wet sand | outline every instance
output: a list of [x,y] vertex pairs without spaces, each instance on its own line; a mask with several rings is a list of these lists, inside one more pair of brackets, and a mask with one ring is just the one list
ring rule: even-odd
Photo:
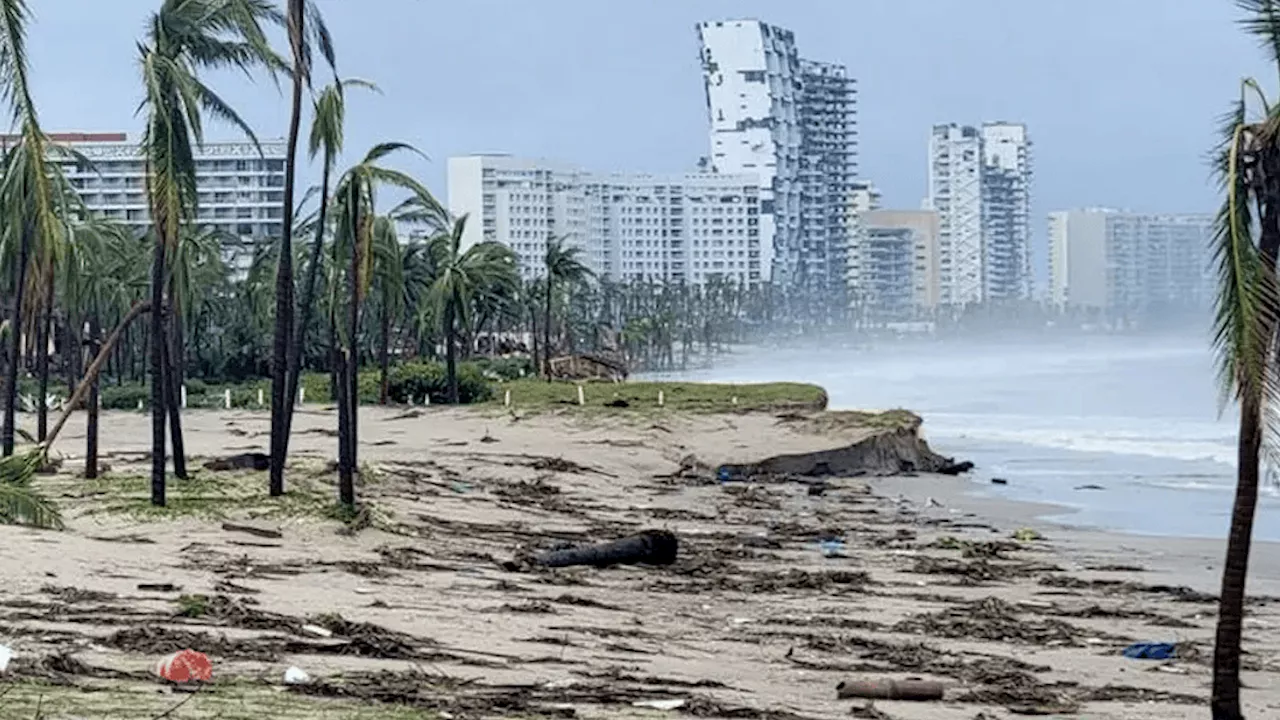
[[[76,418],[56,445],[68,474],[40,480],[67,513],[69,529],[61,534],[0,526],[0,640],[20,653],[11,677],[75,684],[48,693],[46,717],[152,717],[184,696],[157,692],[145,672],[156,657],[188,645],[213,654],[218,678],[270,689],[280,709],[245,717],[287,717],[303,695],[393,701],[461,717],[575,713],[584,717],[694,715],[772,719],[868,717],[919,720],[1002,718],[1035,711],[1087,718],[1204,717],[1222,542],[1110,535],[1037,521],[1049,509],[974,496],[964,478],[929,476],[835,479],[817,496],[802,482],[726,483],[677,471],[688,454],[711,465],[855,442],[873,430],[803,431],[766,414],[699,416],[565,413],[520,417],[480,410],[366,408],[361,417],[362,499],[369,501],[373,526],[348,534],[322,508],[333,495],[334,413],[311,407],[297,418],[287,498],[268,502],[265,473],[203,473],[187,493],[174,489],[173,501],[191,513],[160,519],[144,511],[149,419],[136,413],[107,413],[102,444],[113,470],[100,482],[78,480],[83,418]],[[1280,715],[1280,601],[1280,557],[1269,544],[1256,545],[1246,636],[1246,715]],[[521,551],[613,538],[651,527],[672,529],[681,539],[681,558],[672,566],[514,572],[501,565]],[[190,412],[184,415],[188,453],[199,458],[265,449],[269,418],[261,412]],[[847,678],[939,679],[948,686],[944,700],[927,702],[837,700],[834,686]],[[1125,660],[1119,651],[1135,640],[1178,642],[1179,660]],[[171,717],[233,717],[220,690],[196,696]],[[279,539],[222,529],[223,516],[280,530]],[[280,691],[282,673],[293,664],[312,674],[314,682]],[[0,700],[26,712],[35,693],[25,685]],[[817,542],[828,535],[844,539],[838,557],[825,557]],[[91,705],[104,684],[116,689],[110,709]],[[636,706],[654,700],[684,701],[674,710]],[[1037,530],[1044,540],[1014,540],[1019,528]],[[138,584],[172,584],[174,589],[140,590]]]

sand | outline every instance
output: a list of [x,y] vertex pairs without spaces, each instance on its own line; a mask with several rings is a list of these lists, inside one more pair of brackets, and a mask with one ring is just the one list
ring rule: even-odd
[[[267,501],[265,472],[203,473],[184,490],[171,480],[173,510],[166,516],[145,511],[149,417],[134,413],[107,413],[102,424],[106,480],[78,480],[84,420],[76,417],[56,444],[67,473],[40,481],[68,515],[64,533],[0,526],[0,641],[20,654],[0,688],[0,716],[29,718],[37,701],[45,718],[151,717],[185,700],[169,717],[418,717],[415,710],[370,699],[396,700],[456,717],[577,713],[584,717],[723,716],[780,719],[865,717],[936,720],[1013,717],[1010,709],[1091,718],[1204,718],[1215,607],[1222,542],[1124,536],[1068,528],[1035,519],[1052,509],[977,497],[970,479],[932,476],[835,479],[817,496],[804,483],[726,484],[673,474],[688,454],[712,465],[851,443],[873,431],[857,428],[810,433],[765,414],[688,417],[564,412],[521,417],[481,410],[365,408],[361,415],[362,499],[370,503],[372,526],[350,534],[324,513],[336,477],[325,465],[335,453],[333,411],[311,407],[297,418],[287,498]],[[1256,545],[1246,640],[1245,704],[1248,717],[1280,716],[1280,601],[1280,556],[1270,544]],[[675,566],[519,572],[501,566],[519,552],[616,537],[655,526],[677,533],[682,557]],[[194,411],[185,414],[187,451],[195,459],[266,448],[265,413]],[[194,696],[162,688],[145,673],[157,657],[188,643],[214,655],[218,683]],[[839,680],[910,677],[938,679],[948,687],[944,700],[927,702],[838,700]],[[1177,641],[1184,657],[1171,661],[1127,660],[1119,652],[1133,641]],[[279,539],[221,528],[224,517],[280,531]],[[311,685],[283,689],[282,674],[291,665],[311,673]],[[824,557],[817,542],[827,534],[844,538],[842,557]],[[684,701],[676,710],[635,706],[654,699]],[[1044,540],[1011,540],[1018,528],[1036,529]],[[311,695],[343,695],[357,704],[333,704]],[[301,625],[310,622],[338,631],[332,638]],[[343,625],[331,613],[372,626]]]

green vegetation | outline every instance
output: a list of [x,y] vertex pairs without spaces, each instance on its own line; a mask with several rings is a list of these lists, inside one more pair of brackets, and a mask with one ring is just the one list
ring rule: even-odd
[[[505,402],[506,392],[510,390],[512,406],[518,411],[540,411],[556,408],[578,408],[578,387],[582,386],[585,403],[581,409],[598,410],[670,411],[702,413],[825,409],[828,397],[820,386],[798,383],[725,384],[676,382],[591,382],[581,383],[525,379],[498,384],[492,402],[500,405]],[[659,392],[663,394],[663,406],[658,405]]]
[[166,506],[155,506],[150,503],[149,486],[150,478],[139,475],[109,473],[93,480],[78,481],[72,495],[87,499],[85,513],[123,514],[138,520],[159,520],[193,517],[215,520],[244,516],[272,519],[301,518],[325,521],[335,516],[332,483],[322,477],[323,469],[316,467],[309,473],[294,471],[294,484],[284,496],[271,497],[262,481],[261,473],[248,471],[234,472],[193,471],[189,479],[170,485]]

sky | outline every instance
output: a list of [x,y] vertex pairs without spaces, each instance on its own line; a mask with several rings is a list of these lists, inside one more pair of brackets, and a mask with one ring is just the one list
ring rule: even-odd
[[[1232,0],[589,0],[317,0],[336,39],[340,74],[376,81],[381,94],[352,92],[348,99],[347,150],[352,159],[378,141],[411,142],[430,158],[401,161],[444,199],[446,159],[452,155],[494,151],[554,159],[601,171],[675,172],[692,169],[709,144],[695,25],[699,21],[751,17],[793,30],[801,57],[845,64],[858,83],[859,173],[880,187],[887,207],[917,208],[927,191],[927,136],[933,123],[1026,122],[1034,143],[1033,228],[1037,264],[1043,264],[1046,215],[1050,210],[1103,205],[1151,212],[1209,212],[1217,202],[1206,159],[1219,117],[1237,95],[1241,77],[1254,76],[1275,93],[1280,82],[1257,43],[1235,24],[1240,16]],[[127,131],[135,137],[140,126],[137,43],[158,0],[34,0],[29,52],[36,98],[46,130]],[[288,97],[268,80],[221,72],[209,80],[264,138],[285,135]],[[210,138],[233,139],[232,129],[214,125]]]

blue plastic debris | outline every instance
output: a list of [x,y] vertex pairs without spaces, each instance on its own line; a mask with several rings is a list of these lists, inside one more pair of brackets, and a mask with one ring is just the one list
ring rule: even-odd
[[1178,655],[1176,643],[1152,642],[1132,644],[1123,651],[1124,657],[1135,659],[1165,660],[1174,658]]

